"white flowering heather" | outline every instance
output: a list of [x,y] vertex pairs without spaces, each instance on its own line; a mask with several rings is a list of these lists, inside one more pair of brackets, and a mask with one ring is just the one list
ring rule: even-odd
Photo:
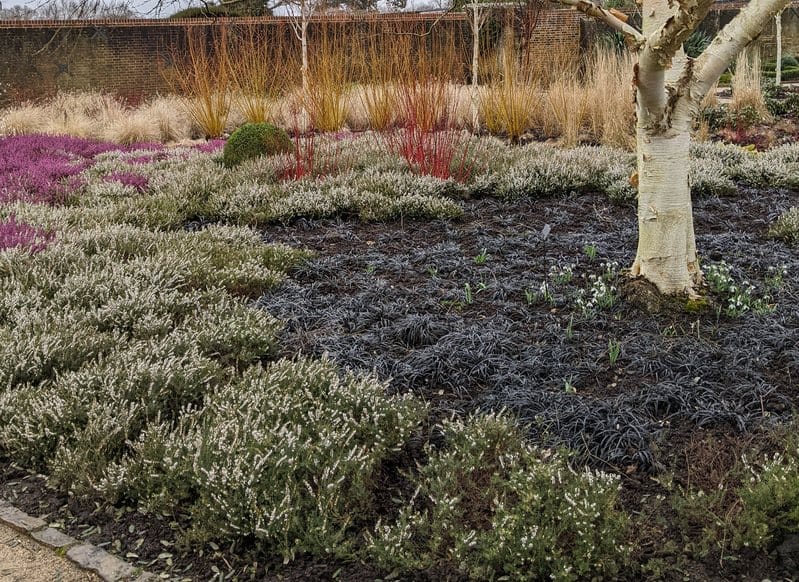
[[83,228],[93,228],[105,226],[112,224],[106,210],[99,206],[92,208],[85,208],[74,206],[47,206],[39,204],[22,202],[17,202],[0,206],[0,214],[4,219],[10,216],[14,216],[28,224],[34,225],[49,232],[56,232],[68,229]]
[[782,239],[789,243],[795,243],[799,242],[799,207],[792,207],[777,219],[770,229],[770,235],[776,238]]
[[[78,488],[90,485],[109,461],[117,459],[122,455],[126,440],[135,438],[150,420],[174,421],[184,405],[202,401],[203,395],[224,378],[223,370],[217,362],[200,354],[196,348],[175,343],[170,337],[146,341],[129,342],[120,349],[87,363],[78,370],[61,373],[53,382],[33,388],[11,389],[3,400],[0,416],[7,416],[12,405],[17,414],[5,421],[0,433],[4,447],[18,458],[24,458],[27,463],[48,462],[52,476],[66,485]],[[42,458],[24,457],[27,450],[41,454]],[[48,402],[57,402],[60,406],[51,406]]]
[[752,152],[744,164],[731,167],[728,173],[735,179],[754,187],[763,188],[799,188],[799,147],[795,144],[787,144],[762,153]]
[[281,245],[264,245],[256,231],[231,227],[210,227],[199,232],[152,232],[127,225],[79,231],[61,230],[58,243],[34,255],[11,249],[0,252],[0,451],[32,468],[50,467],[52,476],[72,488],[90,487],[108,463],[124,455],[126,441],[137,437],[151,422],[176,422],[183,407],[202,402],[204,395],[234,372],[271,356],[280,324],[267,313],[247,306],[237,295],[257,296],[280,280],[283,272],[307,255]]
[[715,157],[691,157],[689,174],[691,182],[691,193],[695,196],[730,196],[737,192],[737,185],[728,174],[728,168],[723,161]]
[[714,142],[696,142],[691,144],[690,149],[691,157],[698,160],[707,160],[717,162],[726,168],[737,166],[745,163],[753,153],[737,145]]
[[233,223],[248,224],[271,222],[288,222],[297,217],[326,218],[338,215],[357,215],[361,220],[370,221],[390,220],[399,218],[454,217],[462,215],[462,207],[450,197],[462,193],[462,187],[451,180],[445,181],[426,176],[419,176],[405,172],[387,173],[369,169],[359,173],[354,172],[317,179],[307,179],[275,185],[266,185],[253,182],[243,183],[212,199],[212,203],[220,208],[219,212],[222,218]]
[[[603,147],[582,147],[566,150],[562,150],[538,144],[532,144],[522,148],[507,162],[504,171],[497,171],[490,176],[476,179],[475,188],[506,199],[515,199],[523,197],[546,197],[578,194],[588,192],[613,192],[616,198],[628,198],[635,193],[629,185],[629,177],[634,170],[634,156],[621,150]],[[485,184],[485,180],[491,180],[491,184]]]
[[738,492],[742,502],[742,511],[738,518],[740,532],[736,541],[738,546],[748,546],[758,549],[766,547],[774,540],[782,539],[786,536],[799,533],[799,448],[794,437],[793,446],[782,453],[777,453],[757,466],[751,464],[744,459],[744,467],[747,474]]
[[384,385],[369,377],[341,375],[330,361],[301,359],[297,361],[280,361],[266,368],[254,367],[207,397],[201,409],[184,414],[174,433],[165,425],[154,426],[135,442],[133,455],[109,469],[101,487],[109,495],[138,500],[152,508],[168,509],[174,503],[190,503],[195,535],[201,538],[232,539],[253,536],[283,554],[287,561],[300,552],[341,555],[350,550],[351,530],[371,514],[379,465],[402,446],[419,425],[426,409],[411,397],[386,398]]
[[471,579],[488,580],[504,577],[515,580],[574,580],[599,576],[612,577],[623,563],[628,550],[622,543],[627,518],[615,508],[619,486],[618,477],[586,469],[579,472],[571,470],[565,460],[550,451],[537,449],[528,443],[513,422],[501,416],[488,415],[443,424],[446,448],[438,449],[428,446],[429,461],[416,476],[418,487],[413,498],[390,523],[379,523],[370,539],[370,551],[374,559],[385,568],[405,572],[442,566],[460,571]]
[[733,145],[714,143],[693,144],[691,148],[692,159],[692,191],[701,194],[725,195],[733,193],[737,183],[759,188],[799,188],[799,146],[790,144],[771,149],[761,153]]

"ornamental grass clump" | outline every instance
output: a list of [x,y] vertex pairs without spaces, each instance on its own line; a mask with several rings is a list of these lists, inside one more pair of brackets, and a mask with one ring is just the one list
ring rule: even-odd
[[588,579],[592,576],[611,578],[620,571],[628,552],[623,542],[627,518],[616,506],[619,488],[618,477],[586,469],[579,472],[571,469],[565,459],[549,451],[537,449],[528,443],[513,422],[503,416],[488,415],[444,423],[442,428],[446,443],[442,449],[427,445],[428,461],[412,479],[416,486],[413,498],[401,508],[396,518],[377,525],[369,543],[369,550],[375,561],[385,569],[412,575],[416,571],[453,571],[471,579],[558,580]]
[[321,38],[310,56],[308,83],[302,95],[302,103],[308,115],[312,127],[324,132],[338,131],[344,126],[347,116],[347,97],[349,90],[349,80],[351,76],[351,60],[348,54],[350,47],[347,47],[342,34],[335,29],[329,31],[329,27],[324,27],[321,32]]
[[231,69],[232,84],[234,91],[233,102],[249,123],[263,123],[272,119],[277,99],[284,93],[291,81],[291,56],[285,44],[276,39],[282,38],[277,34],[271,37],[263,28],[254,24],[243,24],[236,27],[235,34],[231,35],[231,43],[229,65]]
[[288,134],[283,130],[267,123],[249,123],[242,126],[233,133],[225,145],[223,150],[222,163],[229,168],[235,167],[244,161],[262,156],[290,153],[295,149]]
[[505,135],[514,143],[518,143],[521,137],[532,128],[541,108],[541,95],[540,88],[534,84],[518,78],[518,74],[514,72],[506,78],[488,85],[480,95],[478,104],[479,116],[488,132],[497,135]]
[[224,26],[214,27],[208,33],[201,27],[189,27],[186,36],[186,54],[181,54],[173,48],[171,56],[175,66],[164,74],[175,93],[183,95],[183,106],[205,137],[214,138],[223,135],[231,107],[231,91],[233,77],[228,46],[228,28]]
[[426,408],[411,396],[386,398],[384,385],[367,376],[344,375],[328,360],[300,359],[296,361],[281,360],[264,368],[257,366],[207,396],[201,409],[185,414],[175,430],[166,423],[151,428],[133,444],[133,455],[108,471],[101,487],[109,496],[137,501],[151,509],[164,511],[189,506],[193,527],[192,536],[201,540],[238,540],[253,538],[289,561],[303,552],[317,557],[350,555],[354,531],[374,514],[380,465],[396,452],[418,428]]

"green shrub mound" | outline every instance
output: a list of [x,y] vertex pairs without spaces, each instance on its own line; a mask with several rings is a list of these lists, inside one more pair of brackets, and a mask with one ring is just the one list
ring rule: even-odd
[[264,123],[248,123],[237,129],[231,136],[224,146],[222,160],[224,165],[229,168],[235,167],[245,161],[262,156],[290,153],[293,148],[291,140],[285,131],[270,124]]
[[378,523],[369,541],[372,557],[382,567],[399,573],[441,568],[447,571],[458,571],[473,580],[565,580],[588,579],[595,575],[610,580],[625,563],[628,549],[623,542],[627,519],[616,507],[619,477],[589,470],[573,471],[559,455],[530,445],[516,426],[503,416],[487,415],[446,423],[443,427],[448,446],[438,450],[428,445],[429,462],[416,477],[416,494],[391,524]]
[[[799,62],[795,56],[789,55],[784,55],[781,59],[781,66],[783,69],[790,68],[799,67]],[[765,71],[774,71],[776,68],[776,61],[770,61],[763,64],[762,69]]]

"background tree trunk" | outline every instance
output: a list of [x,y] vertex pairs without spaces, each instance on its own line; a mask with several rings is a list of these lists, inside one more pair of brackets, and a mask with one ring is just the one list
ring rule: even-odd
[[301,51],[302,63],[301,67],[302,87],[304,92],[308,92],[309,82],[309,70],[308,47],[308,18],[303,14],[301,25]]
[[775,85],[780,86],[781,84],[781,71],[782,67],[781,63],[782,59],[782,35],[781,16],[782,12],[778,12],[775,16],[776,38],[776,55],[775,78]]

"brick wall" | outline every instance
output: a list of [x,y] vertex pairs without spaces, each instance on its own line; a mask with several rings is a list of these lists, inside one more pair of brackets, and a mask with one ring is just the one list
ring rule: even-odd
[[[173,52],[185,45],[187,31],[193,28],[209,31],[214,28],[247,25],[262,25],[269,34],[292,38],[287,19],[278,18],[222,18],[211,20],[105,20],[83,21],[0,21],[0,106],[52,94],[58,90],[76,90],[95,89],[107,91],[135,100],[170,89],[162,74],[172,66]],[[342,27],[385,26],[395,30],[399,27],[412,32],[427,32],[436,21],[432,34],[449,34],[462,48],[464,75],[469,68],[467,60],[470,53],[471,33],[464,15],[393,14],[373,16],[332,15],[312,24],[310,33],[314,35],[314,29],[332,24]],[[580,28],[578,14],[569,10],[554,10],[540,14],[532,31],[526,29],[530,37],[526,45],[530,58],[545,59],[555,44],[569,51],[579,51]]]
[[550,58],[555,51],[564,51],[568,53],[580,54],[581,48],[581,22],[585,19],[575,10],[550,10],[539,13],[536,24],[532,28],[527,46],[527,54],[532,62],[545,61]]

